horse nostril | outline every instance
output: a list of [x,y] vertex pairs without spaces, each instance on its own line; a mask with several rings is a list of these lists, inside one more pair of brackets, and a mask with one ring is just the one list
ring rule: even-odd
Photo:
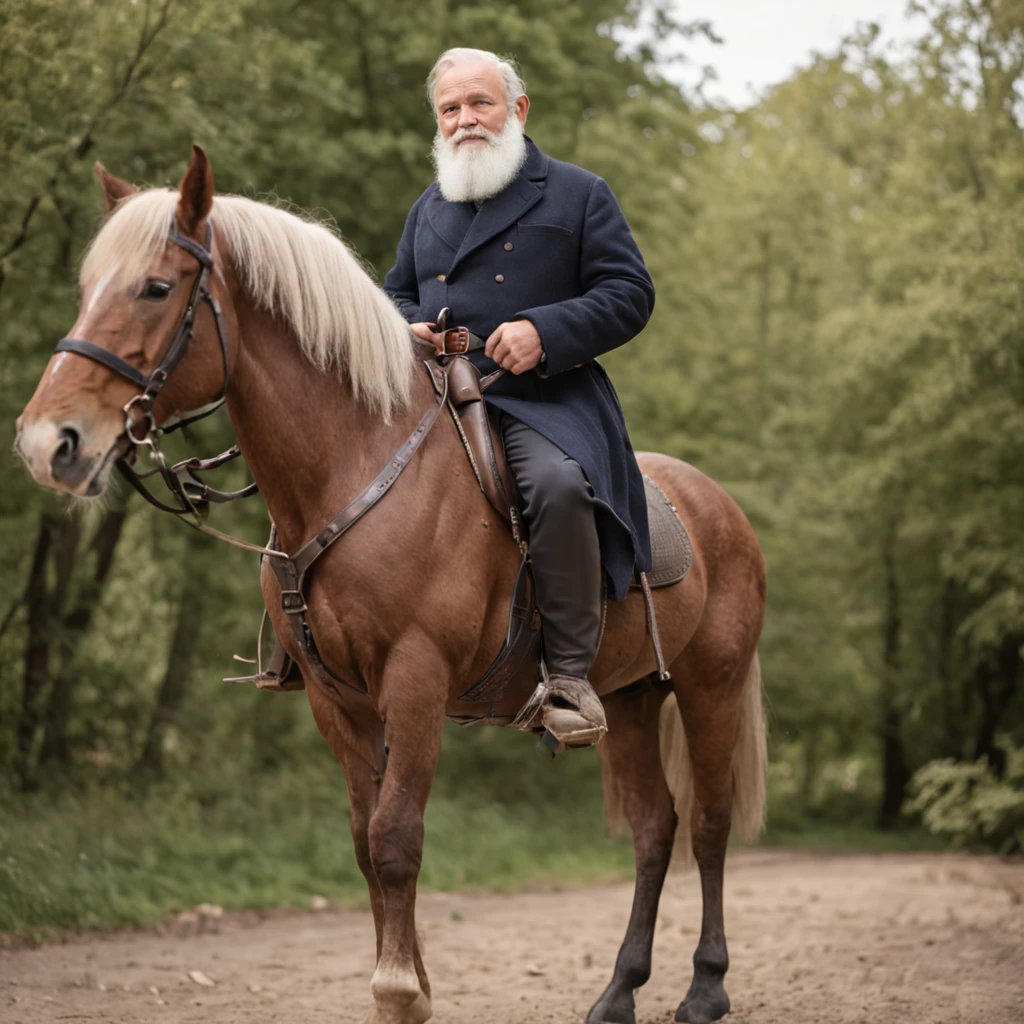
[[60,440],[52,458],[53,469],[65,469],[71,466],[76,460],[80,446],[80,436],[77,430],[71,426],[62,426],[59,431]]

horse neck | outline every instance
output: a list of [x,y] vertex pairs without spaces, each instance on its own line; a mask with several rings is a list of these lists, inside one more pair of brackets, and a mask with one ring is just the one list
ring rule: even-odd
[[395,411],[390,425],[354,397],[345,376],[320,370],[305,357],[295,339],[280,321],[242,301],[236,303],[239,342],[226,403],[241,449],[278,530],[283,551],[295,552],[373,479],[416,425],[433,393],[426,374],[417,375],[409,407]]

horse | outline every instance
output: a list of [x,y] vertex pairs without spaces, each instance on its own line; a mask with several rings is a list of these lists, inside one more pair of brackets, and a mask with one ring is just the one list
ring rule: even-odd
[[[223,393],[237,441],[287,552],[299,549],[376,476],[437,397],[420,363],[431,356],[333,228],[267,203],[216,192],[205,152],[195,147],[178,189],[136,189],[97,165],[109,213],[81,263],[81,306],[72,332],[88,349],[58,346],[17,424],[16,449],[38,484],[77,496],[102,496],[114,465],[158,424],[206,407]],[[423,815],[435,773],[446,716],[466,715],[456,697],[485,671],[505,637],[509,597],[521,562],[515,540],[483,496],[453,426],[442,416],[388,492],[346,537],[326,551],[309,577],[305,612],[332,687],[293,636],[275,574],[263,563],[260,581],[272,624],[301,670],[315,724],[345,770],[355,855],[368,887],[378,951],[367,1024],[420,1024],[431,1017],[431,990],[415,929],[415,899],[423,845]],[[695,468],[663,454],[640,453],[639,465],[669,496],[692,539],[693,567],[682,581],[653,593],[670,682],[660,682],[641,595],[608,606],[603,642],[591,676],[610,727],[599,748],[608,819],[631,827],[636,864],[633,909],[610,982],[589,1013],[587,1024],[635,1024],[634,992],[649,979],[658,900],[674,848],[692,847],[702,887],[703,915],[690,986],[674,1019],[704,1024],[728,1012],[722,878],[730,829],[754,836],[764,822],[766,736],[758,645],[766,602],[765,566],[752,526],[723,489]],[[535,687],[534,667],[525,666],[491,715],[512,718]],[[162,386],[151,402],[140,402],[140,388],[157,378]]]

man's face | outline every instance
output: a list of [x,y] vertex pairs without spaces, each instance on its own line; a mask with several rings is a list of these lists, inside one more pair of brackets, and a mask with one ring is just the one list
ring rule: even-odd
[[[480,128],[496,133],[501,131],[509,115],[504,82],[497,66],[487,61],[467,61],[456,64],[443,73],[438,81],[435,93],[435,107],[440,132],[445,142],[460,129]],[[457,142],[458,149],[487,148],[487,139],[468,134]],[[514,112],[521,124],[525,125],[529,102],[524,95],[517,101]]]

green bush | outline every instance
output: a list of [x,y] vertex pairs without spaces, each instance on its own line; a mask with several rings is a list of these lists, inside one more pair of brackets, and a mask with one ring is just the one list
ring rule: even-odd
[[950,759],[933,760],[916,772],[911,782],[912,797],[905,805],[905,813],[919,815],[925,827],[933,834],[949,838],[955,846],[983,848],[1005,853],[1024,851],[1024,750],[1006,744],[1007,760],[1005,778],[999,778],[991,770],[985,757],[971,764],[957,763]]

